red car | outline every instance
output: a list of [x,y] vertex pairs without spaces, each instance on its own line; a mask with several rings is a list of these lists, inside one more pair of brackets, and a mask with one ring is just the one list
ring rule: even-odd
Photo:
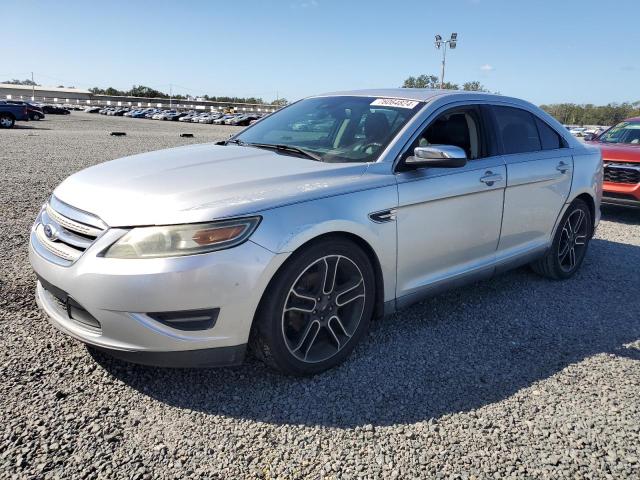
[[623,121],[591,139],[587,138],[588,143],[597,145],[601,148],[604,167],[604,177],[602,202],[623,205],[640,206],[640,117],[635,117]]

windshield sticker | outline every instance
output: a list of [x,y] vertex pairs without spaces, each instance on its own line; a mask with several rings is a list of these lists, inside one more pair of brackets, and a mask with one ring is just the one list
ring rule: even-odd
[[413,108],[420,103],[418,101],[414,101],[402,99],[388,98],[379,98],[375,100],[369,105],[376,106],[380,106],[397,107],[409,109],[413,109]]

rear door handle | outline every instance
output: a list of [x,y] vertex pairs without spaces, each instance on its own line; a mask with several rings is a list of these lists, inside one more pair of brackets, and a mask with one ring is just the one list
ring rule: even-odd
[[486,184],[488,186],[493,186],[495,182],[497,182],[502,181],[503,177],[499,174],[495,174],[491,171],[487,171],[480,179],[481,182]]
[[563,174],[567,172],[569,168],[569,165],[563,161],[562,161],[557,165],[556,170],[557,170]]

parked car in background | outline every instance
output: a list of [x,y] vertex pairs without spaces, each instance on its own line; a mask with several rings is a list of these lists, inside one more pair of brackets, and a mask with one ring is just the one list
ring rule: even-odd
[[569,130],[569,132],[573,135],[579,137],[583,136],[586,129],[587,128],[581,127],[574,127]]
[[217,125],[221,125],[225,123],[225,121],[229,120],[235,116],[232,114],[226,114],[214,120],[213,123]]
[[179,119],[187,115],[187,112],[173,112],[175,113],[167,114],[166,116],[166,120],[171,121],[179,121]]
[[259,116],[252,114],[244,114],[230,120],[228,123],[229,125],[240,126],[248,126],[254,120],[258,120]]
[[[275,113],[217,145],[203,144],[147,153],[100,164],[74,174],[59,185],[39,213],[31,231],[29,257],[37,276],[37,301],[57,328],[73,337],[126,360],[165,366],[212,366],[242,363],[248,345],[263,362],[288,374],[308,376],[342,363],[366,332],[372,317],[399,309],[442,290],[486,278],[530,262],[539,274],[557,280],[571,278],[581,266],[600,216],[602,164],[600,151],[573,138],[557,121],[532,104],[514,98],[474,92],[410,89],[390,89],[336,93],[303,99]],[[295,131],[291,125],[311,118],[317,120],[314,131]]]
[[6,129],[15,127],[15,121],[29,121],[29,114],[27,105],[7,103],[6,101],[0,100],[0,128]]
[[215,120],[221,117],[223,115],[220,113],[215,112],[207,114],[200,118],[199,123],[209,124],[213,124]]
[[192,118],[192,123],[200,123],[200,120],[204,118],[209,116],[209,113],[205,112],[202,112]]
[[178,119],[178,121],[183,122],[191,122],[191,121],[197,114],[194,112],[189,112],[184,116]]
[[600,147],[604,164],[603,202],[629,206],[640,206],[640,117],[635,117],[623,121],[598,135],[585,135],[585,142]]
[[26,106],[28,111],[29,119],[37,121],[45,118],[45,114],[41,105],[24,101],[10,100],[5,101],[9,104],[13,104]]
[[99,113],[99,112],[101,109],[101,107],[88,107],[84,109],[85,114],[86,113]]
[[45,114],[67,115],[71,114],[69,110],[55,105],[44,105],[43,104],[42,109]]
[[149,115],[151,110],[145,109],[137,111],[136,112],[131,114],[131,118],[136,118],[138,119],[143,118],[147,118],[147,115]]

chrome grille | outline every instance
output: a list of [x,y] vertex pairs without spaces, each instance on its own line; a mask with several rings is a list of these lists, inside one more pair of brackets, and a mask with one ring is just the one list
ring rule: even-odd
[[49,201],[41,211],[32,232],[32,242],[37,252],[55,263],[66,266],[71,264],[77,260],[108,227],[98,217],[74,208],[52,197]]
[[620,183],[633,184],[640,183],[640,164],[636,163],[605,163],[604,168],[604,181],[616,183]]

